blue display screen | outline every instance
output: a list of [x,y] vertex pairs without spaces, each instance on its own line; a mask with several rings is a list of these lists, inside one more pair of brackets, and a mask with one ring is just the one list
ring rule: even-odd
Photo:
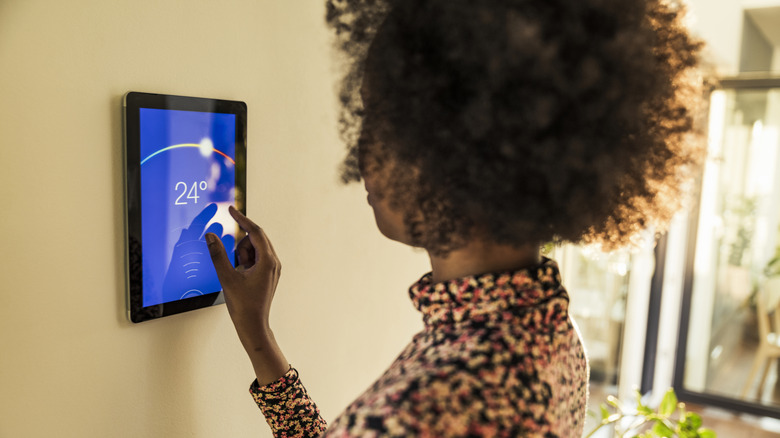
[[221,236],[230,259],[234,261],[233,252],[235,246],[236,228],[227,207],[236,203],[235,179],[236,175],[236,114],[230,114],[160,109],[140,108],[141,213],[143,288],[143,307],[150,306],[220,291],[221,287],[210,259],[204,236],[208,231]]

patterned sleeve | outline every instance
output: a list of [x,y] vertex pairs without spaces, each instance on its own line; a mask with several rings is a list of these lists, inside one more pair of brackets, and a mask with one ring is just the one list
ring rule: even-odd
[[276,381],[265,386],[259,386],[256,379],[250,387],[250,392],[272,430],[274,437],[279,438],[308,437],[316,437],[326,430],[327,424],[320,415],[319,410],[316,405],[309,397],[299,378],[297,370],[291,367],[287,373]]

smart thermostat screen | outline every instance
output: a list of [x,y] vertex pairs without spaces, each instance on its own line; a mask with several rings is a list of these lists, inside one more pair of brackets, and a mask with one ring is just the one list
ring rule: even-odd
[[204,237],[209,232],[221,236],[230,260],[234,260],[236,228],[227,207],[236,203],[236,115],[219,113],[148,108],[139,108],[140,167],[143,303],[144,307],[190,298],[220,291],[221,287],[211,261]]

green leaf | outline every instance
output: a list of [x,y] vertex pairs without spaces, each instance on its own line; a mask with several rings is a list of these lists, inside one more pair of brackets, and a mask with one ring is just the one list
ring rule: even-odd
[[602,420],[606,420],[610,415],[610,413],[606,406],[607,405],[601,404],[600,407],[601,414],[601,418]]
[[653,433],[660,437],[673,437],[674,431],[661,421],[658,419],[652,429]]
[[701,438],[717,438],[716,434],[713,430],[705,428],[702,428],[698,430],[698,436]]
[[671,387],[665,394],[663,398],[659,408],[659,412],[662,416],[667,417],[671,416],[674,412],[676,410],[678,401],[674,391]]
[[697,414],[692,412],[688,412],[685,416],[683,423],[690,427],[691,430],[698,430],[702,425],[702,421],[701,417]]
[[637,407],[636,409],[639,414],[646,416],[653,414],[655,412],[651,408],[647,406],[642,403],[642,395],[638,390],[634,390],[634,393]]
[[677,432],[680,438],[698,438],[698,433],[694,431],[690,430],[686,428],[681,428],[679,424],[678,423],[678,428]]
[[641,399],[642,399],[642,395],[638,389],[634,389],[634,394],[637,406],[642,407],[640,406],[644,406]]

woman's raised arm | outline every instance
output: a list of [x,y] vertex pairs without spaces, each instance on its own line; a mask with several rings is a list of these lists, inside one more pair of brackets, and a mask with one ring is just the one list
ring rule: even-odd
[[268,237],[260,227],[231,206],[230,213],[239,225],[247,234],[237,245],[238,267],[233,267],[219,238],[210,233],[206,235],[209,251],[224,293],[227,308],[240,340],[252,363],[259,385],[264,386],[281,378],[289,370],[289,363],[276,342],[269,324],[270,308],[281,271],[281,264]]

